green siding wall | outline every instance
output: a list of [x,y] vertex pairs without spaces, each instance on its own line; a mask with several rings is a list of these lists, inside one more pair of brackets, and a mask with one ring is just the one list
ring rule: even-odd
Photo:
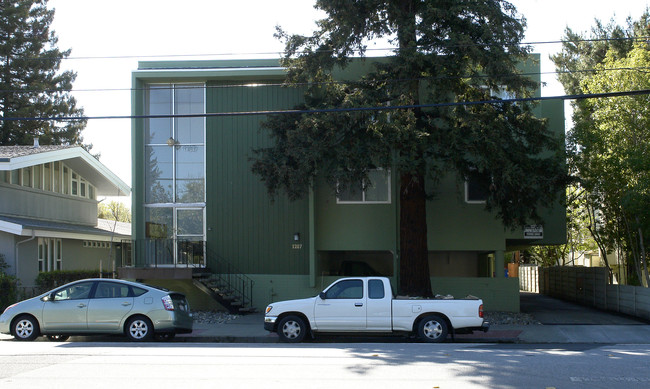
[[[309,246],[308,199],[290,202],[282,194],[275,199],[270,198],[260,178],[252,173],[250,158],[254,156],[253,150],[270,144],[269,137],[258,128],[266,116],[210,117],[207,122],[207,140],[208,150],[206,158],[207,180],[206,220],[208,248],[232,263],[243,272],[290,274],[309,274]],[[236,87],[226,87],[214,82],[208,84],[207,99],[208,112],[264,111],[291,108],[298,103],[303,93],[295,89],[278,86]],[[301,242],[293,241],[294,233],[301,233]],[[298,249],[292,247],[294,243],[303,245]]]
[[[395,185],[391,188],[391,204],[338,204],[332,188],[327,187],[324,183],[320,183],[314,194],[315,212],[315,224],[316,250],[397,250],[397,238],[398,218]],[[391,182],[395,182],[394,173]]]

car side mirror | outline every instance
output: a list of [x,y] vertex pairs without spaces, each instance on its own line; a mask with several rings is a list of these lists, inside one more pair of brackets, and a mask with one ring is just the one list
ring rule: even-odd
[[322,300],[326,300],[326,293],[324,292],[320,292],[319,294],[319,298]]

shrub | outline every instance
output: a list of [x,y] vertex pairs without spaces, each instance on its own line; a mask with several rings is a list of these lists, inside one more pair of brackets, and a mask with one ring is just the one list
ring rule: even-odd
[[55,288],[64,284],[78,280],[90,278],[95,278],[99,275],[99,270],[81,270],[77,271],[73,270],[71,271],[56,271],[39,273],[36,279],[36,284],[42,292]]
[[0,273],[0,313],[4,311],[5,308],[12,304],[16,302],[17,288],[17,281],[15,277],[2,273]]
[[8,267],[3,254],[0,254],[0,312],[4,311],[5,308],[12,304],[16,302],[17,290],[17,279],[14,277],[6,274],[6,270]]

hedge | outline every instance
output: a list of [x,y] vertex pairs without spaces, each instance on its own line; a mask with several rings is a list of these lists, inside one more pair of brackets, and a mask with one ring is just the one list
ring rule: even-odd
[[4,311],[8,306],[16,302],[17,288],[17,281],[15,277],[0,273],[0,313]]
[[39,273],[36,279],[36,284],[43,292],[55,288],[64,284],[78,280],[90,278],[97,278],[99,274],[99,270],[83,270],[77,271],[71,270],[73,271],[56,271]]

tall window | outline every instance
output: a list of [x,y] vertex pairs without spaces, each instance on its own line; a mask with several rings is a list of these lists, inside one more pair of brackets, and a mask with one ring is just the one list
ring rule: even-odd
[[[165,240],[171,243],[156,243],[176,246],[161,249],[153,247],[147,255],[158,255],[157,262],[165,264],[196,263],[195,257],[202,261],[202,242],[205,236],[204,218],[205,200],[205,117],[178,117],[150,118],[146,120],[144,135],[145,139],[145,187],[145,233],[147,239]],[[205,113],[205,84],[157,84],[148,86],[145,97],[145,114],[154,116],[159,115],[168,115],[201,114]],[[199,245],[199,253],[188,256],[188,246]]]
[[62,263],[62,239],[42,238],[38,238],[38,271],[42,272],[59,270],[63,270]]
[[[145,159],[146,165],[145,200],[147,204],[176,203],[201,203],[205,201],[205,119],[201,117],[191,117],[187,118],[149,118],[145,131]],[[174,84],[172,85],[151,85],[147,92],[146,115],[201,114],[205,112],[204,84]]]

